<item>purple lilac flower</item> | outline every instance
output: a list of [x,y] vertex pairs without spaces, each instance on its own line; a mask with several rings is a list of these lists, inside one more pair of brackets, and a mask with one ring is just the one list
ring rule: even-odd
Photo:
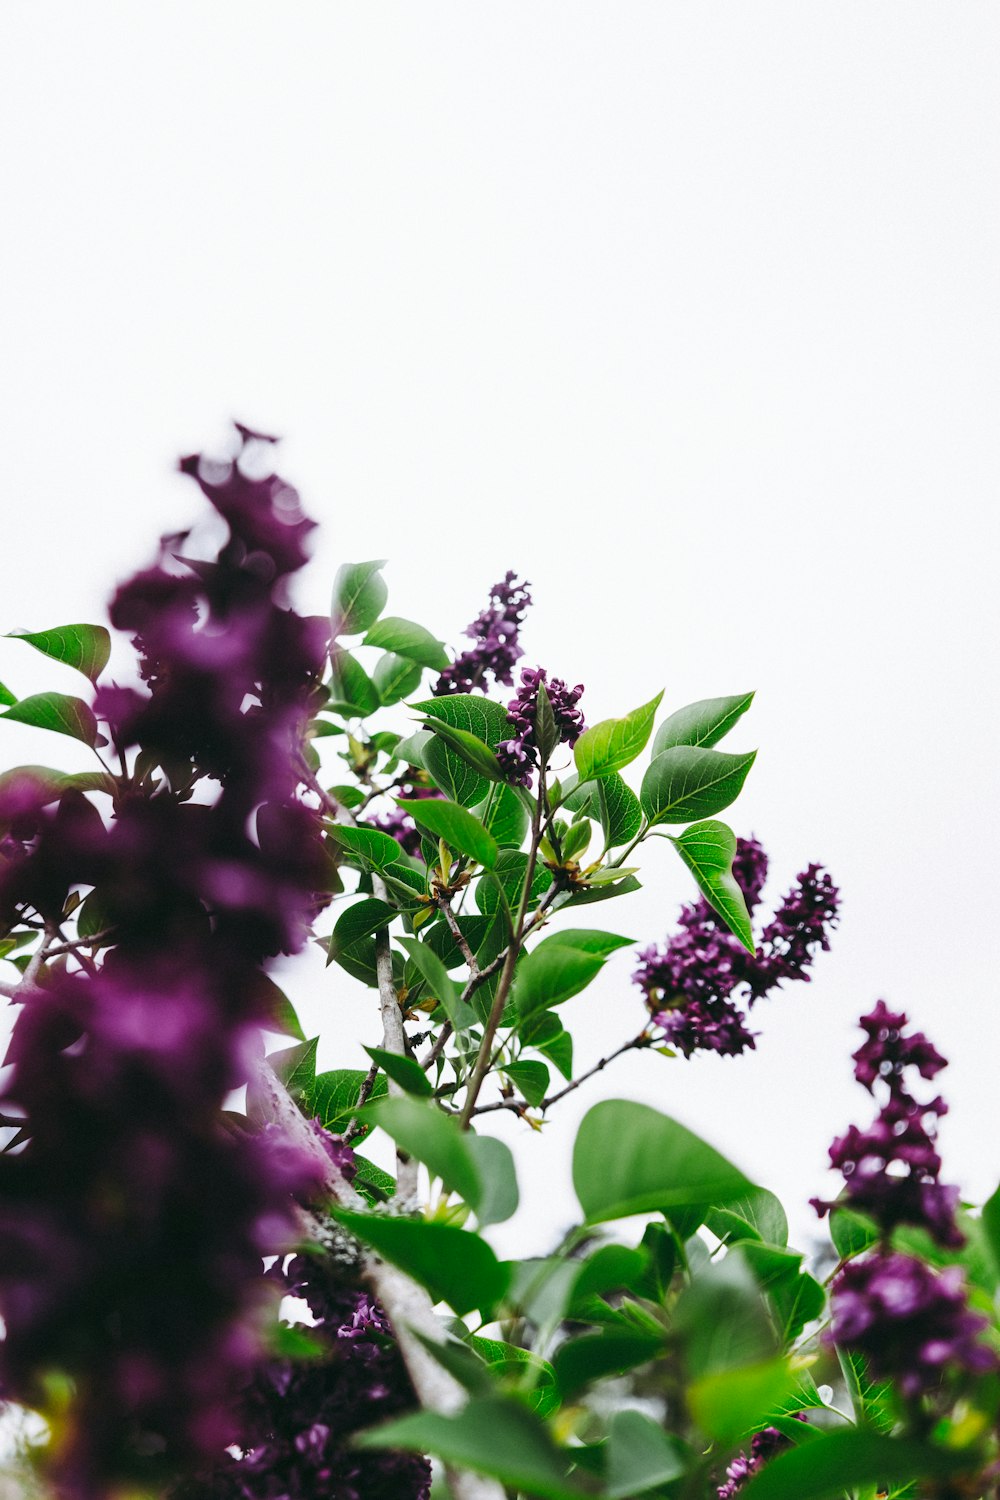
[[[290,488],[274,475],[252,479],[240,461],[219,468],[193,458],[182,462],[229,524],[230,537],[214,560],[178,562],[173,551],[120,588],[112,604],[112,622],[135,635],[144,688],[101,688],[95,706],[134,773],[119,786],[110,825],[81,792],[55,789],[33,772],[5,778],[0,791],[0,931],[39,918],[58,929],[69,890],[92,886],[108,936],[99,961],[51,966],[27,995],[13,1032],[0,1111],[23,1121],[17,1150],[0,1156],[0,1306],[7,1334],[0,1346],[0,1387],[5,1397],[32,1404],[49,1372],[61,1371],[73,1381],[75,1401],[63,1419],[54,1477],[61,1496],[93,1500],[119,1485],[144,1488],[231,1440],[231,1397],[254,1369],[268,1294],[261,1257],[285,1250],[298,1235],[297,1201],[318,1190],[317,1168],[273,1126],[255,1135],[226,1130],[221,1108],[229,1090],[244,1081],[268,1011],[261,965],[269,955],[300,949],[327,888],[329,871],[319,815],[299,799],[302,736],[325,654],[325,622],[303,619],[282,606],[285,580],[304,560],[309,523]],[[209,799],[191,800],[204,778]]]
[[[704,898],[682,908],[678,931],[662,949],[655,944],[641,950],[633,981],[643,992],[650,1012],[665,1041],[688,1057],[701,1050],[736,1056],[756,1044],[738,1000],[750,1006],[784,980],[805,979],[816,952],[829,947],[828,931],[837,923],[840,893],[818,865],[810,865],[800,876],[765,929],[758,951],[752,957],[726,927]],[[768,867],[767,856],[757,839],[738,839],[733,871],[752,915],[758,907]]]
[[[752,1436],[750,1454],[742,1452],[726,1467],[726,1483],[717,1488],[718,1500],[731,1500],[745,1485],[751,1476],[776,1454],[791,1446],[789,1439],[776,1428],[769,1426]],[[804,1413],[799,1412],[791,1414],[799,1421],[807,1421]]]
[[277,1266],[271,1274],[283,1290],[306,1301],[316,1324],[303,1330],[319,1347],[318,1357],[302,1360],[274,1359],[262,1368],[243,1393],[235,1441],[211,1469],[177,1487],[170,1500],[316,1500],[320,1496],[336,1496],[338,1500],[426,1500],[430,1487],[430,1465],[423,1456],[404,1452],[355,1450],[349,1446],[352,1433],[412,1408],[417,1404],[386,1314],[357,1284],[349,1265],[299,1254],[283,1273]]
[[[921,1032],[905,1035],[907,1017],[902,1013],[892,1013],[880,999],[872,1013],[861,1020],[867,1039],[854,1055],[856,1078],[873,1094],[878,1084],[885,1095],[876,1119],[864,1130],[852,1125],[830,1148],[830,1165],[844,1175],[845,1187],[840,1202],[872,1216],[885,1237],[900,1223],[922,1227],[945,1248],[959,1248],[965,1241],[954,1220],[959,1189],[939,1183],[941,1160],[936,1148],[937,1122],[948,1110],[941,1096],[921,1104],[908,1091],[905,1069],[912,1068],[924,1079],[932,1079],[947,1063]],[[822,1216],[834,1205],[816,1198],[812,1204]]]
[[577,706],[584,689],[581,683],[570,689],[560,678],[548,679],[545,669],[525,669],[521,673],[521,683],[514,699],[507,706],[508,718],[517,732],[514,737],[497,745],[496,754],[508,780],[514,784],[529,785],[532,771],[538,767],[539,755],[536,733],[536,723],[540,686],[544,686],[551,707],[558,743],[573,745],[586,727],[582,713]]
[[532,602],[527,583],[517,583],[515,572],[509,571],[490,591],[490,604],[463,632],[476,643],[456,658],[441,674],[432,690],[434,697],[487,689],[489,676],[498,684],[511,685],[514,665],[524,653],[518,643],[518,632],[526,611]]
[[968,1310],[962,1268],[953,1265],[937,1272],[923,1261],[912,1256],[882,1251],[848,1262],[839,1273],[832,1292],[831,1342],[866,1355],[874,1379],[894,1378],[905,1398],[916,1398],[938,1386],[949,1367],[976,1373],[996,1368],[995,1355],[977,1339],[989,1320]]

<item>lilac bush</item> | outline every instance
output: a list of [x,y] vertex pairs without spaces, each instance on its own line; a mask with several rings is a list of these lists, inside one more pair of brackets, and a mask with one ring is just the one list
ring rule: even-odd
[[[195,529],[163,539],[157,559],[114,592],[109,622],[133,642],[135,669],[108,676],[109,631],[87,624],[36,630],[25,642],[82,674],[88,695],[0,692],[4,718],[79,739],[96,757],[85,773],[21,765],[0,778],[0,990],[17,1010],[0,1087],[0,1395],[45,1422],[30,1462],[58,1500],[307,1500],[428,1500],[431,1489],[454,1500],[625,1500],[626,1496],[811,1500],[837,1492],[986,1496],[996,1491],[999,1402],[1000,1195],[972,1214],[942,1176],[936,1126],[947,1106],[922,1092],[946,1064],[932,1044],[882,1001],[866,1017],[854,1068],[879,1113],[833,1142],[842,1195],[817,1202],[838,1256],[829,1277],[792,1247],[778,1199],[684,1125],[633,1099],[598,1098],[578,1125],[571,1169],[580,1217],[549,1256],[500,1261],[489,1235],[518,1205],[516,1158],[482,1117],[507,1112],[519,1153],[555,1124],[559,1103],[632,1051],[652,1070],[701,1066],[709,1091],[720,1063],[768,1043],[750,1024],[756,1002],[811,974],[839,924],[841,893],[824,866],[809,862],[769,914],[763,907],[767,854],[718,818],[737,799],[756,752],[719,749],[751,707],[751,692],[697,701],[658,719],[662,693],[619,717],[585,725],[582,691],[538,666],[516,672],[531,594],[512,570],[494,585],[457,658],[425,625],[389,614],[381,561],[343,564],[328,615],[299,614],[290,599],[314,530],[294,489],[273,470],[274,438],[241,426],[233,456],[181,461],[226,530],[207,550]],[[275,963],[321,945],[334,991],[350,982],[371,992],[366,1066],[317,1069],[318,1045],[274,980]],[[664,943],[632,941],[605,927],[604,910],[634,892],[649,838],[668,839],[696,889]],[[631,965],[645,1013],[582,1068],[574,1058],[574,999],[601,975],[611,994]],[[396,1155],[391,1173],[365,1155],[372,1136]],[[344,1064],[338,1009],[332,1005],[328,1043]]]

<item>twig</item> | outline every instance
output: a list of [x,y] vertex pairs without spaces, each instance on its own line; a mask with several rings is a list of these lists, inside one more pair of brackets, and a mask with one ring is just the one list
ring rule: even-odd
[[[562,1089],[542,1100],[537,1107],[544,1113],[547,1109],[574,1091],[591,1078],[600,1072],[610,1063],[628,1051],[643,1048],[649,1045],[651,1038],[645,1030],[636,1037],[623,1044],[612,1053],[601,1059],[577,1078],[571,1081]],[[489,1104],[478,1106],[471,1112],[476,1116],[501,1110],[507,1110],[523,1115],[526,1106],[522,1100],[504,1099]]]
[[466,939],[462,933],[447,896],[440,894],[435,897],[436,902],[463,957],[473,979],[480,973],[476,957]]
[[[359,1111],[367,1101],[371,1094],[374,1083],[379,1071],[379,1063],[373,1063],[361,1085],[355,1107],[355,1111]],[[349,1143],[357,1135],[361,1128],[355,1112],[343,1134],[344,1143]]]

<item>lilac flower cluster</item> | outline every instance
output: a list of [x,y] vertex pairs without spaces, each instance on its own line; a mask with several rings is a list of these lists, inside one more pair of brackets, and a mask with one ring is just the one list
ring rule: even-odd
[[489,676],[498,684],[512,685],[514,664],[524,654],[518,642],[519,629],[527,609],[532,602],[527,583],[517,583],[515,572],[509,571],[490,591],[490,604],[463,632],[476,643],[456,658],[441,674],[432,690],[434,697],[487,689]]
[[512,738],[497,745],[496,755],[507,778],[512,784],[529,785],[533,770],[539,767],[539,749],[537,731],[539,688],[543,686],[551,707],[557,743],[573,745],[586,727],[582,713],[577,706],[584,690],[582,683],[570,688],[559,678],[548,679],[545,669],[525,669],[521,673],[521,683],[514,699],[507,706],[508,718],[517,732]]
[[841,1270],[833,1288],[831,1342],[866,1355],[874,1378],[894,1377],[903,1397],[913,1399],[939,1386],[948,1367],[979,1373],[995,1369],[996,1356],[977,1339],[989,1321],[968,1309],[962,1268],[954,1265],[938,1271],[914,1256],[883,1251],[848,1263]]
[[[633,981],[643,991],[648,1009],[665,1042],[689,1058],[695,1051],[711,1051],[721,1055],[737,1055],[756,1045],[739,998],[749,1007],[786,981],[809,980],[809,969],[818,951],[829,949],[829,933],[838,920],[840,897],[832,879],[819,865],[810,864],[798,877],[764,929],[756,954],[751,956],[722,923],[714,909],[703,898],[682,908],[678,931],[662,949],[654,944],[641,951]],[[759,903],[768,868],[767,856],[757,839],[738,839],[733,871],[752,916]]]
[[424,1456],[402,1452],[353,1450],[348,1444],[353,1433],[411,1408],[417,1403],[384,1310],[359,1288],[349,1265],[339,1269],[332,1257],[294,1256],[285,1272],[276,1266],[271,1274],[284,1292],[305,1299],[315,1324],[302,1330],[319,1348],[316,1356],[302,1360],[274,1359],[261,1369],[242,1395],[236,1440],[212,1468],[175,1490],[170,1500],[313,1500],[319,1496],[336,1496],[338,1500],[428,1500],[431,1468]]
[[55,1478],[59,1494],[91,1500],[120,1483],[143,1486],[231,1440],[230,1398],[255,1365],[267,1296],[261,1257],[288,1248],[298,1233],[296,1201],[319,1189],[318,1169],[273,1126],[255,1135],[225,1129],[222,1108],[228,1090],[245,1081],[269,1002],[261,965],[268,955],[299,949],[330,880],[319,816],[298,799],[302,735],[326,650],[322,625],[282,607],[287,576],[302,564],[308,529],[294,492],[275,476],[249,477],[263,439],[246,431],[240,460],[221,467],[193,457],[182,462],[229,525],[229,539],[211,562],[168,555],[119,589],[110,609],[113,623],[135,637],[144,688],[101,688],[95,701],[124,765],[110,825],[80,791],[62,791],[30,770],[6,778],[0,797],[0,925],[7,931],[28,920],[59,937],[68,894],[90,886],[105,939],[103,964],[79,951],[42,969],[14,1026],[0,1111],[19,1122],[18,1147],[0,1157],[0,1307],[7,1329],[0,1350],[0,1388],[5,1397],[35,1404],[51,1371],[72,1379],[75,1400],[61,1421]]
[[[776,1428],[769,1426],[752,1436],[750,1454],[741,1451],[726,1469],[726,1483],[717,1488],[718,1500],[732,1500],[745,1485],[751,1476],[776,1454],[790,1446],[790,1440]],[[806,1421],[804,1414],[794,1413],[797,1420]]]
[[[922,1105],[908,1092],[906,1069],[930,1081],[947,1063],[921,1031],[906,1035],[907,1016],[891,1012],[882,1000],[861,1022],[867,1039],[854,1055],[855,1076],[873,1095],[877,1084],[884,1085],[885,1095],[878,1117],[866,1132],[853,1127],[830,1147],[831,1164],[843,1173],[846,1187],[838,1204],[862,1210],[874,1219],[882,1235],[881,1247],[866,1257],[850,1261],[841,1269],[833,1286],[831,1342],[866,1355],[874,1378],[894,1378],[904,1398],[914,1399],[938,1387],[948,1367],[975,1373],[995,1368],[995,1356],[977,1340],[988,1321],[967,1308],[962,1268],[952,1265],[939,1272],[916,1257],[891,1251],[888,1239],[898,1224],[917,1225],[948,1249],[965,1243],[954,1218],[959,1191],[937,1181],[941,1163],[935,1146],[936,1122],[948,1108],[940,1097]],[[837,1205],[825,1201],[811,1200],[821,1216]]]
[[[870,1215],[887,1237],[898,1224],[911,1224],[925,1229],[942,1246],[958,1249],[964,1242],[954,1218],[959,1189],[939,1183],[941,1160],[936,1148],[936,1122],[948,1109],[940,1095],[927,1103],[917,1102],[907,1087],[905,1069],[912,1068],[919,1076],[931,1081],[947,1062],[920,1031],[906,1036],[907,1015],[891,1012],[881,999],[871,1013],[860,1020],[868,1039],[854,1055],[856,1078],[874,1095],[877,1083],[883,1085],[885,1096],[876,1119],[865,1131],[853,1126],[829,1148],[831,1166],[842,1173],[846,1184],[840,1203]],[[813,1205],[822,1216],[834,1205],[813,1199]]]

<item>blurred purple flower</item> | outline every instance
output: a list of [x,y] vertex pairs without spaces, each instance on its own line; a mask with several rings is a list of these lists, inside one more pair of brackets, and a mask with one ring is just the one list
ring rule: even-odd
[[291,489],[275,476],[251,479],[238,460],[221,471],[194,459],[183,462],[230,525],[230,538],[211,562],[190,561],[182,574],[165,558],[117,590],[112,622],[134,633],[145,689],[101,688],[95,700],[123,757],[135,752],[109,825],[84,795],[27,774],[0,782],[0,923],[6,932],[30,917],[58,932],[68,892],[91,886],[109,945],[75,973],[62,959],[27,993],[10,1042],[1,1109],[22,1122],[17,1149],[0,1156],[0,1306],[7,1332],[0,1346],[0,1383],[4,1396],[32,1404],[52,1370],[72,1379],[75,1399],[61,1426],[54,1476],[59,1494],[89,1500],[122,1485],[144,1488],[231,1440],[231,1398],[255,1368],[268,1293],[261,1257],[286,1251],[299,1233],[296,1203],[319,1191],[317,1166],[271,1126],[254,1136],[227,1128],[221,1108],[230,1089],[245,1081],[270,1003],[260,967],[267,956],[300,949],[330,881],[319,815],[300,800],[302,737],[325,651],[325,623],[301,619],[281,605],[282,580],[303,561],[309,529]]
[[996,1356],[978,1340],[989,1320],[968,1310],[962,1268],[952,1265],[939,1272],[914,1256],[878,1251],[866,1258],[852,1260],[842,1268],[833,1286],[830,1342],[865,1355],[874,1379],[893,1378],[905,1398],[917,1398],[939,1385],[948,1367],[978,1373],[996,1368]]

